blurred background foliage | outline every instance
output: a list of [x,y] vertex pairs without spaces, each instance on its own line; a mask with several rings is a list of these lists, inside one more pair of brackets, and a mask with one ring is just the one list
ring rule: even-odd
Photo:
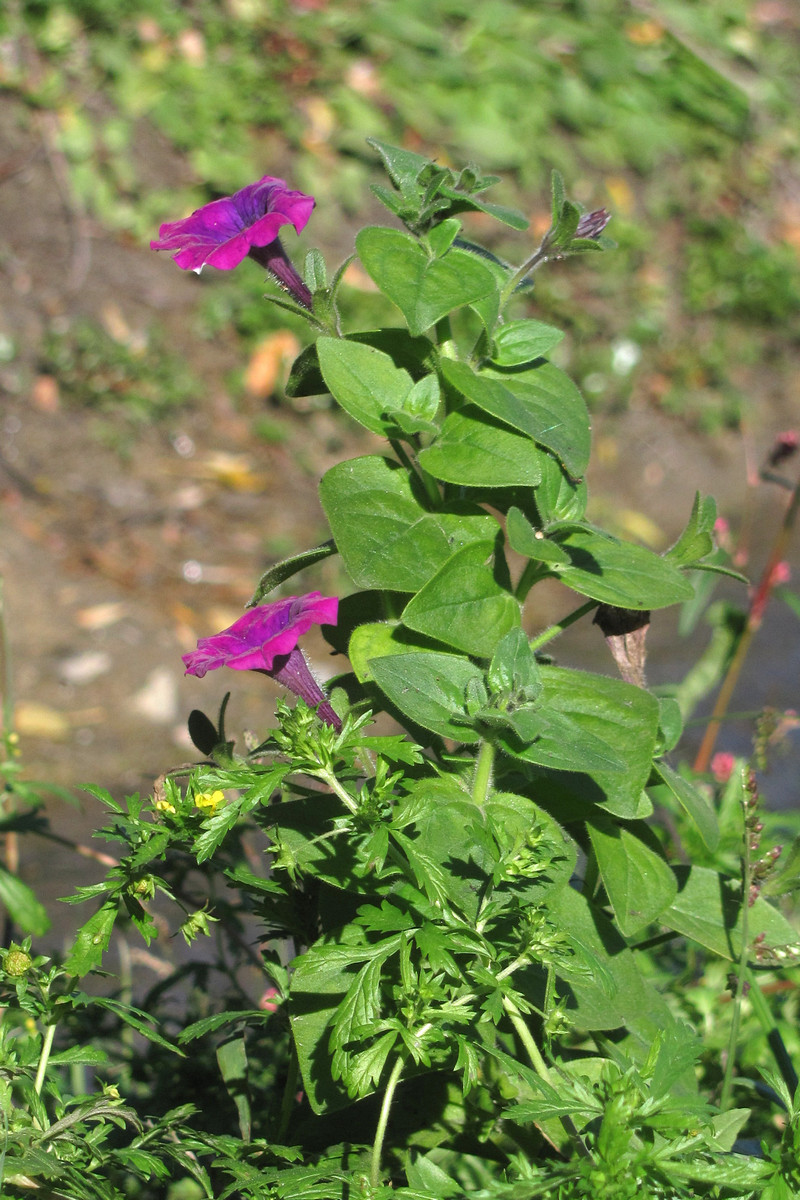
[[[146,245],[159,224],[267,173],[283,176],[319,199],[307,240],[335,260],[349,251],[354,227],[373,212],[362,209],[375,162],[364,140],[369,134],[459,164],[468,158],[503,176],[503,202],[516,203],[531,219],[533,237],[547,225],[549,169],[558,167],[578,201],[611,209],[618,250],[603,265],[576,263],[543,275],[539,287],[543,310],[570,330],[562,362],[577,375],[591,404],[604,410],[651,405],[708,431],[755,417],[761,399],[790,409],[800,343],[800,129],[798,125],[800,10],[793,0],[222,0],[7,0],[0,14],[0,89],[22,100],[22,114],[51,113],[75,206],[121,239]],[[249,342],[264,333],[263,283],[251,272],[248,283],[219,276],[209,282],[201,322],[207,335],[231,320]],[[521,259],[525,246],[515,234],[507,253]],[[357,293],[349,301],[358,322]]]

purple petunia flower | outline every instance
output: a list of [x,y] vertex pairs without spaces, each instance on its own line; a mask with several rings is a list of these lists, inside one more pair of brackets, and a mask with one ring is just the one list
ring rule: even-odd
[[267,269],[294,298],[307,309],[311,307],[310,293],[286,255],[278,235],[284,225],[291,224],[299,234],[307,223],[315,204],[314,197],[289,189],[283,180],[268,175],[230,196],[216,200],[193,212],[189,217],[160,225],[158,240],[151,241],[151,249],[175,251],[173,258],[181,268],[199,272],[208,264],[222,270],[234,269],[247,255]]
[[612,217],[605,209],[598,209],[581,216],[574,234],[576,238],[594,239],[598,238]]
[[202,677],[209,671],[224,666],[237,670],[254,670],[267,674],[300,697],[318,712],[320,719],[340,730],[341,722],[314,678],[303,654],[297,645],[299,639],[314,624],[337,624],[339,599],[324,597],[317,591],[298,597],[291,597],[249,609],[230,627],[210,637],[199,639],[196,650],[182,657],[187,673]]

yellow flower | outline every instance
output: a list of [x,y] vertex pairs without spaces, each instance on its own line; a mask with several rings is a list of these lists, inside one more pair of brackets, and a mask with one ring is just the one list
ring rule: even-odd
[[160,799],[155,802],[155,808],[159,811],[174,813],[176,812],[175,806],[165,799]]
[[194,797],[194,803],[197,808],[203,810],[207,810],[209,815],[213,815],[217,808],[224,800],[224,792],[218,789],[210,793],[197,793]]

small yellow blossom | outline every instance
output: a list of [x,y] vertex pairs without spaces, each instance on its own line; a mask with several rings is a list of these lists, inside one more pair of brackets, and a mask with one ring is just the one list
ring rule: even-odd
[[203,810],[207,810],[209,815],[213,815],[217,808],[224,800],[224,793],[220,788],[210,793],[197,793],[194,797],[194,803],[197,808]]
[[155,802],[155,807],[158,811],[174,813],[176,812],[175,806],[165,799],[160,799]]

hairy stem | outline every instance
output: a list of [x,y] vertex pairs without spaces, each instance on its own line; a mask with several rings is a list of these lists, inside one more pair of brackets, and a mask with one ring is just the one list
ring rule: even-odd
[[37,1095],[41,1094],[42,1089],[51,1052],[56,1030],[56,1023],[48,1025],[45,1031],[42,1048],[34,1084],[34,1089]]
[[486,739],[481,744],[476,763],[472,792],[474,801],[479,807],[485,804],[491,791],[493,767],[495,754],[494,746]]
[[380,1185],[382,1153],[391,1105],[404,1065],[404,1060],[401,1055],[395,1063],[386,1086],[381,1106],[371,1158],[371,1166],[370,1179],[373,1189]]
[[598,601],[590,600],[568,614],[558,622],[548,627],[529,642],[529,647],[534,652],[555,638],[567,628],[599,605]]
[[[535,1040],[528,1027],[510,997],[504,997],[503,1006],[514,1028],[522,1043],[536,1073],[544,1082],[553,1087],[552,1077]],[[580,1157],[591,1158],[591,1154],[570,1116],[565,1115],[559,1119],[565,1131],[574,1142]]]

